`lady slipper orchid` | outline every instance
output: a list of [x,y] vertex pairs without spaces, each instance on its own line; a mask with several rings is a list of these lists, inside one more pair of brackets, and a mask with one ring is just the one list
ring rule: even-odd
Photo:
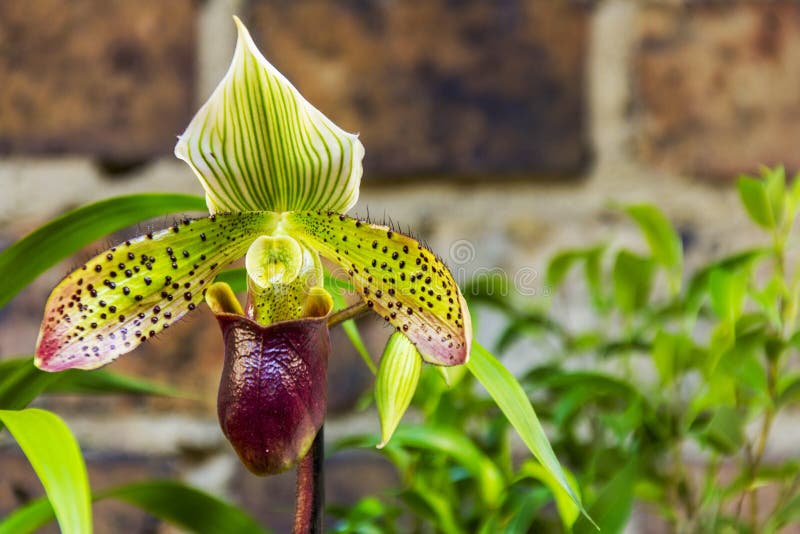
[[[357,136],[343,131],[310,104],[260,53],[238,18],[238,40],[230,70],[178,140],[174,153],[191,167],[204,188],[210,217],[193,220],[185,219],[164,230],[128,240],[96,256],[67,276],[50,294],[36,349],[35,365],[44,370],[93,369],[106,364],[155,336],[206,300],[218,319],[226,345],[218,408],[222,429],[250,470],[258,474],[278,473],[304,457],[324,418],[329,345],[327,320],[333,304],[323,287],[322,256],[342,268],[365,305],[392,326],[408,343],[393,343],[408,349],[409,344],[429,363],[448,366],[467,362],[471,338],[469,311],[451,274],[437,257],[417,241],[388,227],[344,215],[357,201],[364,149]],[[227,285],[213,283],[222,268],[244,255],[248,282],[247,301],[243,309]]]

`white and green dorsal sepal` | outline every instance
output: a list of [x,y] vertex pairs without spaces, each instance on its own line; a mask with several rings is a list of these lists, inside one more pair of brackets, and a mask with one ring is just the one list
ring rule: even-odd
[[212,213],[230,211],[278,211],[321,209],[345,212],[356,203],[361,178],[364,149],[356,135],[345,132],[304,99],[294,86],[264,58],[237,17],[238,38],[233,60],[226,75],[180,137],[175,149],[176,156],[189,164],[205,188],[208,207]]
[[375,312],[408,337],[427,362],[440,365],[458,365],[466,362],[469,356],[472,332],[469,312],[460,291],[451,274],[442,261],[415,239],[384,226],[372,224],[332,212],[316,211],[304,211],[282,214],[281,229],[302,241],[339,266],[346,272],[363,301]]
[[262,236],[255,240],[248,250],[245,260],[246,269],[248,274],[248,290],[247,315],[262,325],[267,325],[284,320],[297,319],[303,316],[311,289],[320,286],[323,282],[323,271],[319,256],[305,245],[288,236],[278,235],[276,236]]
[[55,371],[71,368],[92,369],[99,367],[132,350],[140,344],[168,327],[202,302],[205,292],[221,269],[244,255],[251,243],[260,235],[273,232],[278,218],[275,213],[265,212],[222,214],[195,220],[185,219],[164,230],[147,234],[124,242],[94,257],[62,280],[49,297],[36,349],[35,364],[44,370]]

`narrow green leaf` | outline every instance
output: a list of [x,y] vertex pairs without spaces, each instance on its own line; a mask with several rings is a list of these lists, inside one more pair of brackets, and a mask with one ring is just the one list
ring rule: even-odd
[[57,371],[72,368],[93,369],[106,364],[162,331],[202,302],[205,290],[223,267],[242,256],[255,238],[271,231],[274,226],[276,214],[269,212],[229,214],[194,220],[185,219],[164,230],[129,240],[100,254],[68,275],[53,291],[48,300],[36,351],[36,364],[44,370]]
[[55,414],[39,409],[32,408],[19,411],[0,410],[0,420],[14,437],[31,464],[43,485],[62,532],[66,534],[88,534],[92,533],[91,498],[87,472],[79,446],[66,424]]
[[574,527],[575,534],[592,534],[598,531],[604,534],[616,534],[622,532],[626,525],[632,509],[635,485],[638,472],[638,468],[635,461],[632,461],[621,469],[617,473],[603,488],[589,509],[589,514],[596,519],[597,525],[579,518]]
[[395,332],[388,341],[381,359],[375,383],[375,399],[381,423],[381,442],[377,447],[382,448],[390,439],[411,401],[417,388],[422,365],[422,358],[410,340],[400,332]]
[[460,527],[453,509],[454,504],[447,497],[440,494],[421,481],[414,479],[411,489],[400,493],[400,497],[417,515],[428,519],[435,527],[436,531],[445,534],[461,534],[465,533]]
[[[233,534],[255,534],[269,532],[262,527],[248,514],[242,510],[209,494],[175,481],[149,481],[122,486],[96,493],[92,497],[94,501],[110,499],[125,501],[161,519],[194,533],[203,534],[216,534],[222,532]],[[4,519],[0,524],[0,534],[19,534],[23,532],[31,532],[47,524],[53,517],[53,510],[48,501],[44,499],[38,499],[17,510]]]
[[303,211],[283,214],[281,229],[302,241],[339,266],[347,273],[361,298],[369,307],[389,324],[408,336],[426,361],[440,365],[459,365],[468,358],[471,338],[471,326],[469,312],[460,291],[451,274],[441,260],[419,242],[388,227],[365,222],[334,213]]
[[673,272],[681,273],[683,257],[682,245],[680,238],[667,217],[655,206],[643,204],[627,206],[625,210],[637,223],[647,242],[656,261]]
[[780,531],[783,527],[800,521],[800,494],[796,494],[784,504],[768,519],[764,529],[764,533],[771,533]]
[[161,384],[108,371],[104,369],[99,369],[89,372],[78,370],[69,370],[59,373],[60,378],[46,388],[45,393],[62,393],[103,395],[108,394],[149,395],[182,398],[188,398],[187,395],[169,385]]
[[266,531],[248,514],[236,507],[204,492],[175,481],[164,480],[133,484],[98,493],[97,499],[111,498],[127,502],[155,516],[181,527],[200,534],[214,534],[222,532],[233,534],[262,533]]
[[36,531],[46,525],[54,519],[52,504],[44,497],[29,502],[15,509],[6,516],[0,519],[0,534],[28,534]]
[[581,506],[580,498],[572,489],[557,459],[528,398],[520,384],[508,370],[490,353],[474,341],[472,355],[467,365],[470,371],[482,384],[515,429],[534,456],[553,477],[578,506]]
[[652,261],[648,258],[643,257],[626,250],[621,250],[617,255],[613,271],[614,289],[614,297],[617,305],[623,312],[632,313],[644,307],[648,303],[654,275],[654,266]]
[[243,24],[235,17],[238,33],[236,49],[228,72],[210,98],[197,113],[175,147],[175,155],[189,164],[205,189],[208,207],[211,212],[240,211],[278,211],[320,209],[344,213],[354,205],[358,196],[364,150],[356,135],[344,132],[304,99],[291,83],[266,60],[256,47]]
[[122,394],[158,395],[165,396],[181,396],[180,392],[172,387],[103,370],[96,370],[88,373],[80,370],[70,370],[59,373],[50,373],[39,370],[34,366],[33,358],[16,358],[0,361],[0,406],[4,409],[22,409],[41,393]]
[[147,219],[174,213],[206,210],[201,197],[180,194],[148,193],[115,197],[97,202],[69,212],[42,226],[0,253],[0,304],[0,308],[43,272],[61,260],[75,253],[85,246],[109,234]]
[[0,361],[0,409],[19,410],[24,408],[49,386],[58,381],[61,377],[55,374],[42,372],[33,365],[32,360],[22,359],[12,359]]
[[770,229],[774,227],[775,222],[766,190],[763,183],[759,180],[745,176],[739,179],[737,183],[738,192],[741,200],[752,220],[764,228]]
[[[580,507],[573,501],[571,496],[562,488],[551,472],[545,469],[541,464],[528,460],[519,469],[518,477],[530,477],[538,480],[544,484],[553,494],[561,518],[566,530],[569,531],[580,515]],[[568,475],[571,486],[575,494],[579,496],[579,489],[574,476]]]
[[392,440],[393,446],[412,447],[450,456],[474,476],[478,483],[482,498],[487,505],[491,507],[498,505],[505,487],[505,481],[499,468],[464,434],[448,428],[428,426],[401,426],[396,431]]

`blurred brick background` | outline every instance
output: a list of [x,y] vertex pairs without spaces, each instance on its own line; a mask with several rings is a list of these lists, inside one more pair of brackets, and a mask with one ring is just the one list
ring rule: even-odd
[[[523,282],[529,298],[543,298],[545,261],[556,249],[599,241],[641,244],[632,228],[608,207],[610,200],[657,202],[686,236],[688,264],[749,244],[760,236],[742,215],[732,185],[737,174],[780,162],[795,170],[800,167],[800,9],[797,1],[541,0],[476,1],[282,0],[6,0],[0,3],[0,249],[53,216],[92,200],[137,191],[202,192],[190,170],[171,156],[175,139],[227,69],[236,37],[230,15],[241,14],[263,52],[318,107],[346,129],[359,132],[368,152],[358,214],[387,215],[416,229],[464,281],[475,269],[493,267],[530,275]],[[145,347],[111,365],[114,370],[173,384],[201,400],[55,398],[41,403],[63,414],[86,448],[94,485],[102,487],[145,476],[176,476],[238,501],[279,531],[285,530],[292,503],[292,474],[264,481],[244,475],[217,429],[214,408],[222,345],[210,315],[204,310]],[[356,431],[377,431],[376,414],[356,410],[360,398],[371,389],[371,376],[342,335],[335,333],[336,355],[331,362],[329,440]],[[104,241],[44,276],[0,312],[0,356],[31,353],[44,301],[52,285],[73,265],[105,245]],[[345,504],[392,481],[392,470],[373,453],[347,454],[331,458],[328,495],[332,503]],[[40,490],[13,445],[0,448],[0,516]],[[125,532],[167,531],[161,525],[124,507],[104,506],[99,525]],[[387,330],[369,318],[362,323],[372,355],[380,354]],[[776,434],[770,454],[787,454],[794,438]],[[530,353],[519,348],[506,360],[516,369],[530,365]],[[493,321],[489,316],[479,335],[491,340]],[[568,309],[569,294],[554,307]]]

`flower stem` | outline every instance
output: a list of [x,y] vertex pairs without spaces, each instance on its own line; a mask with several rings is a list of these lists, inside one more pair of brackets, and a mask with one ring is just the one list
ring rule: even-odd
[[293,534],[320,534],[324,532],[323,524],[324,512],[324,445],[323,426],[319,430],[309,451],[297,466],[297,483],[295,516]]
[[356,318],[368,312],[368,305],[362,302],[343,309],[330,315],[328,319],[328,326],[331,327],[335,326],[347,320]]

